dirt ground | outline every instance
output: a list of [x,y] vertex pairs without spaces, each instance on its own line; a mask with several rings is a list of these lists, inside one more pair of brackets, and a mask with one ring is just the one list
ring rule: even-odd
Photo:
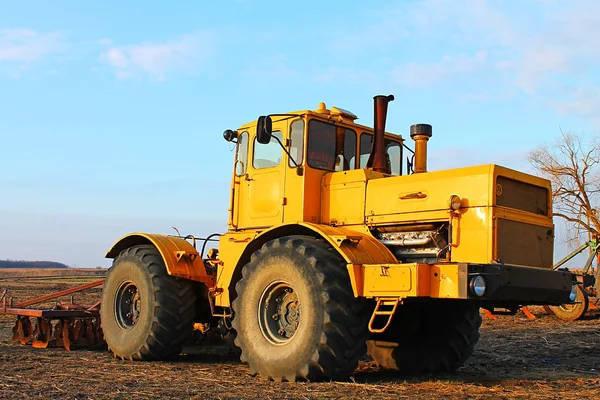
[[[373,361],[365,357],[349,381],[318,383],[274,383],[251,376],[247,367],[221,347],[190,347],[174,362],[127,362],[116,360],[106,351],[77,349],[69,353],[60,348],[36,349],[11,342],[14,317],[0,314],[0,398],[24,397],[30,399],[105,399],[171,398],[224,399],[328,399],[332,398],[361,399],[441,398],[446,399],[596,399],[600,397],[600,310],[591,310],[583,321],[566,322],[546,314],[540,307],[531,309],[539,317],[531,321],[521,314],[491,320],[484,315],[480,340],[473,355],[462,369],[453,374],[424,375],[416,377],[399,375],[379,369]],[[0,282],[0,288],[8,287],[17,300],[24,300],[52,291],[66,288],[74,284],[61,281],[50,283],[11,280]],[[101,289],[93,288],[85,295],[75,295],[75,302],[92,305],[100,296]]]

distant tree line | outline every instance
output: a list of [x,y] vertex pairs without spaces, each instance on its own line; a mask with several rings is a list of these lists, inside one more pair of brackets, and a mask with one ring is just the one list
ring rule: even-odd
[[68,266],[62,263],[49,261],[24,261],[4,260],[0,260],[0,268],[68,268]]

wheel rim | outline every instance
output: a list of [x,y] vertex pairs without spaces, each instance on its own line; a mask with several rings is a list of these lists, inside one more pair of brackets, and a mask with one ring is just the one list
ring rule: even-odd
[[562,304],[558,306],[559,309],[565,312],[572,312],[576,310],[576,308],[580,305],[577,303],[575,304]]
[[281,345],[285,344],[291,340],[297,331],[300,323],[300,303],[297,294],[288,282],[282,281],[275,281],[268,285],[260,297],[258,315],[259,324],[261,332],[267,341],[276,345]]
[[577,288],[577,292],[574,304],[562,304],[556,307],[561,311],[567,313],[573,313],[577,312],[583,307],[585,307],[585,295],[579,286]]
[[141,303],[140,294],[136,285],[131,281],[127,281],[122,283],[116,293],[115,306],[115,314],[118,325],[123,329],[127,330],[131,329],[135,326],[139,319],[141,308]]

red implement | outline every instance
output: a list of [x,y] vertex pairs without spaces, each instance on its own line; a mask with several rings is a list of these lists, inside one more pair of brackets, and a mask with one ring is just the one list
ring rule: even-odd
[[[6,314],[18,316],[13,331],[13,341],[19,342],[24,345],[30,343],[36,348],[47,348],[51,343],[69,351],[73,345],[95,348],[105,344],[100,323],[99,315],[100,301],[90,306],[71,304],[57,304],[51,308],[26,308],[33,305],[47,302],[51,300],[102,285],[103,279],[64,290],[12,305],[12,298],[8,307],[6,297],[7,290],[3,291],[0,298],[1,302],[0,314]],[[37,318],[33,328],[30,318]]]

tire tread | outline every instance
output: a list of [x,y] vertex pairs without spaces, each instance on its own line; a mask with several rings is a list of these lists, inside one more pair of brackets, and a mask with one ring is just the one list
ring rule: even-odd
[[[366,341],[369,337],[368,320],[370,316],[369,303],[364,299],[354,297],[344,260],[323,240],[308,236],[289,236],[272,240],[264,245],[251,256],[251,261],[243,267],[241,280],[235,285],[238,296],[232,304],[234,310],[239,309],[241,298],[247,284],[259,261],[272,250],[282,247],[292,249],[306,260],[307,266],[315,275],[322,289],[322,300],[325,305],[323,330],[317,346],[310,359],[293,374],[288,373],[279,375],[266,373],[267,368],[258,360],[253,360],[244,350],[245,344],[239,333],[235,341],[236,345],[242,349],[241,358],[249,363],[251,371],[259,373],[262,377],[278,381],[345,379],[356,368],[358,361],[366,352]],[[234,329],[239,332],[240,326],[234,317],[233,324]]]
[[110,346],[110,338],[106,338],[110,349],[117,358],[127,358],[140,361],[165,359],[170,358],[180,353],[184,343],[188,339],[192,329],[196,296],[194,290],[193,282],[172,276],[167,273],[164,262],[157,249],[151,245],[141,245],[131,247],[121,252],[112,268],[110,273],[114,272],[120,258],[132,258],[137,262],[141,263],[146,270],[147,276],[151,283],[151,295],[153,300],[152,311],[152,320],[149,328],[145,334],[146,338],[142,346],[132,354],[122,354]]

